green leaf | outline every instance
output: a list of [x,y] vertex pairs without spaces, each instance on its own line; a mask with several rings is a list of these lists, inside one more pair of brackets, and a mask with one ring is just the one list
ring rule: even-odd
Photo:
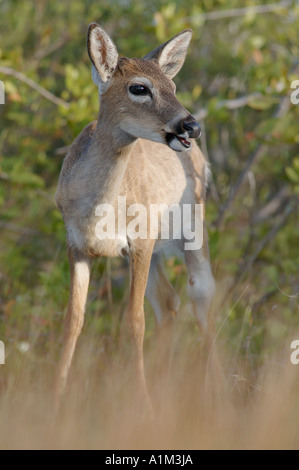
[[260,97],[254,97],[248,102],[248,106],[253,109],[258,110],[266,110],[270,108],[275,104],[279,103],[279,99],[269,96],[264,96]]
[[299,183],[299,173],[298,173],[293,169],[295,168],[290,167],[286,167],[286,173],[290,181],[292,181],[294,183]]

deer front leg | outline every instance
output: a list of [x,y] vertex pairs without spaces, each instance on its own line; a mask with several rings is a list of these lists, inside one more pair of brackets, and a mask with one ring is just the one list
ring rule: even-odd
[[133,350],[133,364],[134,364],[138,388],[146,407],[151,410],[152,408],[151,402],[147,390],[144,371],[143,350],[143,343],[145,327],[144,310],[144,298],[149,270],[152,254],[153,244],[151,243],[139,250],[134,250],[130,252],[130,278],[131,282],[130,289],[130,298],[127,313],[127,322],[129,331],[131,338]]
[[68,375],[77,340],[82,329],[84,318],[84,313],[90,276],[91,263],[91,259],[86,256],[75,249],[68,247],[68,254],[71,273],[71,277],[69,301],[66,315],[64,331],[63,348],[56,375],[54,387],[54,394],[56,409],[59,404],[66,385]]

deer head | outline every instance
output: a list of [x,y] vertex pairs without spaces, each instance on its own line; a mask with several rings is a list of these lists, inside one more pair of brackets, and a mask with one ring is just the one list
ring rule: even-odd
[[116,47],[106,32],[95,23],[89,26],[87,43],[89,56],[92,62],[92,77],[94,82],[98,87],[101,100],[101,112],[105,117],[106,125],[111,127],[111,132],[123,132],[134,138],[143,138],[165,144],[176,151],[184,151],[191,148],[190,138],[197,138],[200,134],[200,126],[189,112],[180,104],[175,95],[175,85],[172,79],[180,70],[184,62],[192,34],[192,30],[185,30],[149,53],[142,59],[119,57]]

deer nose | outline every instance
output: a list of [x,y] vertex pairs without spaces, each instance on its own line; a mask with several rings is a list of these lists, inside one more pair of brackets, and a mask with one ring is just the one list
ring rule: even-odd
[[199,123],[198,123],[194,120],[190,120],[192,121],[183,121],[183,129],[187,131],[190,138],[195,138],[199,137],[201,133],[201,129]]

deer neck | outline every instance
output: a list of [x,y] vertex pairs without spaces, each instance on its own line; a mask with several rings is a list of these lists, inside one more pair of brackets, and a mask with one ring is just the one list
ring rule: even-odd
[[90,180],[90,184],[96,187],[94,194],[97,194],[97,203],[113,203],[119,194],[121,185],[129,159],[137,139],[122,131],[113,121],[113,117],[105,112],[105,107],[101,105],[98,121],[89,150],[89,156],[93,163],[90,168],[92,172]]

